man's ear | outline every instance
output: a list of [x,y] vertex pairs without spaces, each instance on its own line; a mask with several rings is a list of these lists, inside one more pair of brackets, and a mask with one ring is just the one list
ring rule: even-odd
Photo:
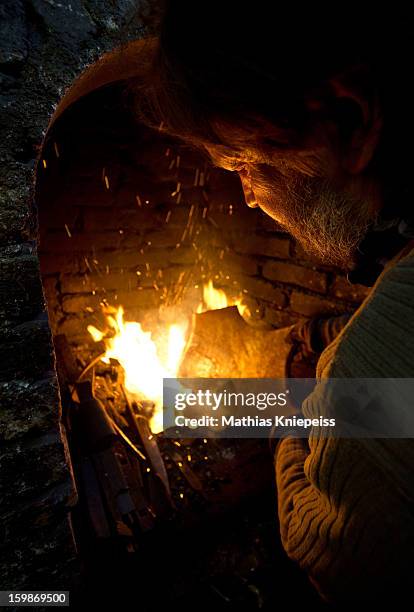
[[337,112],[336,120],[340,131],[346,132],[346,138],[342,138],[343,150],[343,159],[342,163],[345,170],[351,174],[358,174],[364,171],[372,159],[379,143],[383,124],[383,120],[379,98],[372,76],[366,67],[358,67],[330,79],[330,86]]

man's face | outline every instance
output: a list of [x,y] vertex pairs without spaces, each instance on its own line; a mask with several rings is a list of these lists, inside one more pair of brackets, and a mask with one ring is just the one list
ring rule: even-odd
[[339,266],[346,270],[351,270],[355,264],[355,258],[358,247],[375,216],[368,201],[364,201],[361,189],[355,189],[355,181],[338,170],[339,164],[334,151],[322,147],[315,151],[297,151],[288,153],[275,150],[269,159],[264,160],[250,152],[245,156],[238,154],[233,159],[228,154],[224,155],[218,148],[208,148],[209,152],[216,164],[229,170],[237,171],[241,180],[247,204],[252,207],[258,206],[296,239],[301,244],[305,251],[316,256],[326,263]]

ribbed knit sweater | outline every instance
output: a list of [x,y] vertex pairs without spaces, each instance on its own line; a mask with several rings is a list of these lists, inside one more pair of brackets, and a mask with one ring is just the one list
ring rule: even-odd
[[[324,598],[333,602],[372,600],[387,598],[396,599],[412,580],[412,565],[414,558],[414,439],[336,439],[332,438],[303,440],[287,438],[279,444],[276,459],[276,475],[278,494],[278,507],[282,542],[289,557],[299,563]],[[335,340],[323,352],[318,363],[317,381],[323,378],[361,378],[414,377],[414,250],[405,250],[385,269],[368,297]],[[324,414],[323,386],[315,390],[301,408],[305,414]]]

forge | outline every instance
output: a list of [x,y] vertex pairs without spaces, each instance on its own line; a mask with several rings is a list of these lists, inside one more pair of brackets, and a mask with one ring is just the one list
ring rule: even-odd
[[[179,580],[181,565],[208,601],[245,598],[253,572],[270,600],[276,596],[265,576],[278,561],[270,551],[276,535],[272,460],[266,440],[171,440],[162,431],[162,377],[283,377],[290,349],[285,337],[290,325],[315,314],[338,314],[352,309],[362,296],[335,270],[310,259],[276,224],[259,211],[246,208],[238,177],[212,166],[209,160],[179,141],[141,124],[134,109],[146,52],[135,42],[131,62],[127,51],[111,54],[81,76],[62,100],[47,131],[38,162],[35,196],[39,221],[39,256],[42,282],[54,344],[61,399],[61,433],[68,446],[67,460],[73,473],[77,497],[69,509],[77,550],[83,565],[82,588],[92,593],[99,583],[103,599],[114,590],[112,581],[121,581],[127,592],[133,591],[134,575],[145,577],[139,600],[151,608],[159,561],[175,568],[166,580],[166,593],[158,601],[177,602],[190,595]],[[286,568],[286,576],[300,581],[293,569]],[[210,582],[208,565],[218,563]],[[246,549],[252,566],[244,567]],[[192,544],[197,537],[197,555]]]

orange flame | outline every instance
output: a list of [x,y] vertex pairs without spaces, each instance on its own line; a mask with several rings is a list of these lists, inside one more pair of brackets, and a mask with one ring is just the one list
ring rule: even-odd
[[[159,347],[152,337],[151,332],[145,332],[138,321],[124,321],[124,310],[121,305],[117,310],[111,309],[112,314],[106,314],[107,323],[113,333],[109,335],[90,324],[87,329],[95,342],[104,341],[106,351],[101,361],[108,363],[110,358],[117,359],[124,371],[126,392],[136,401],[149,400],[154,403],[154,412],[150,422],[150,427],[153,433],[158,433],[163,430],[162,419],[162,394],[163,378],[176,378],[186,343],[186,333],[187,325],[174,324],[169,326],[167,331],[165,356],[161,357]],[[236,305],[242,315],[245,308],[240,299],[229,300],[223,290],[215,288],[211,280],[203,286],[203,300],[196,312],[202,312],[224,308],[231,305]]]
[[203,301],[199,306],[197,310],[198,313],[204,312],[208,310],[215,310],[234,305],[238,308],[241,317],[246,308],[240,298],[234,299],[232,300],[228,298],[224,290],[215,288],[211,279],[208,283],[204,284],[203,291]]
[[185,326],[177,325],[171,325],[168,330],[167,349],[167,356],[165,362],[159,357],[156,345],[150,332],[143,331],[140,323],[124,321],[124,311],[121,305],[116,312],[116,316],[107,315],[107,322],[114,332],[112,336],[108,337],[94,326],[90,325],[86,328],[96,342],[104,339],[106,350],[102,361],[107,363],[111,357],[115,359],[121,364],[125,374],[125,389],[130,396],[138,401],[149,400],[154,403],[154,413],[149,423],[153,434],[162,431],[162,384],[163,378],[173,377],[177,375],[178,368],[185,345]]

